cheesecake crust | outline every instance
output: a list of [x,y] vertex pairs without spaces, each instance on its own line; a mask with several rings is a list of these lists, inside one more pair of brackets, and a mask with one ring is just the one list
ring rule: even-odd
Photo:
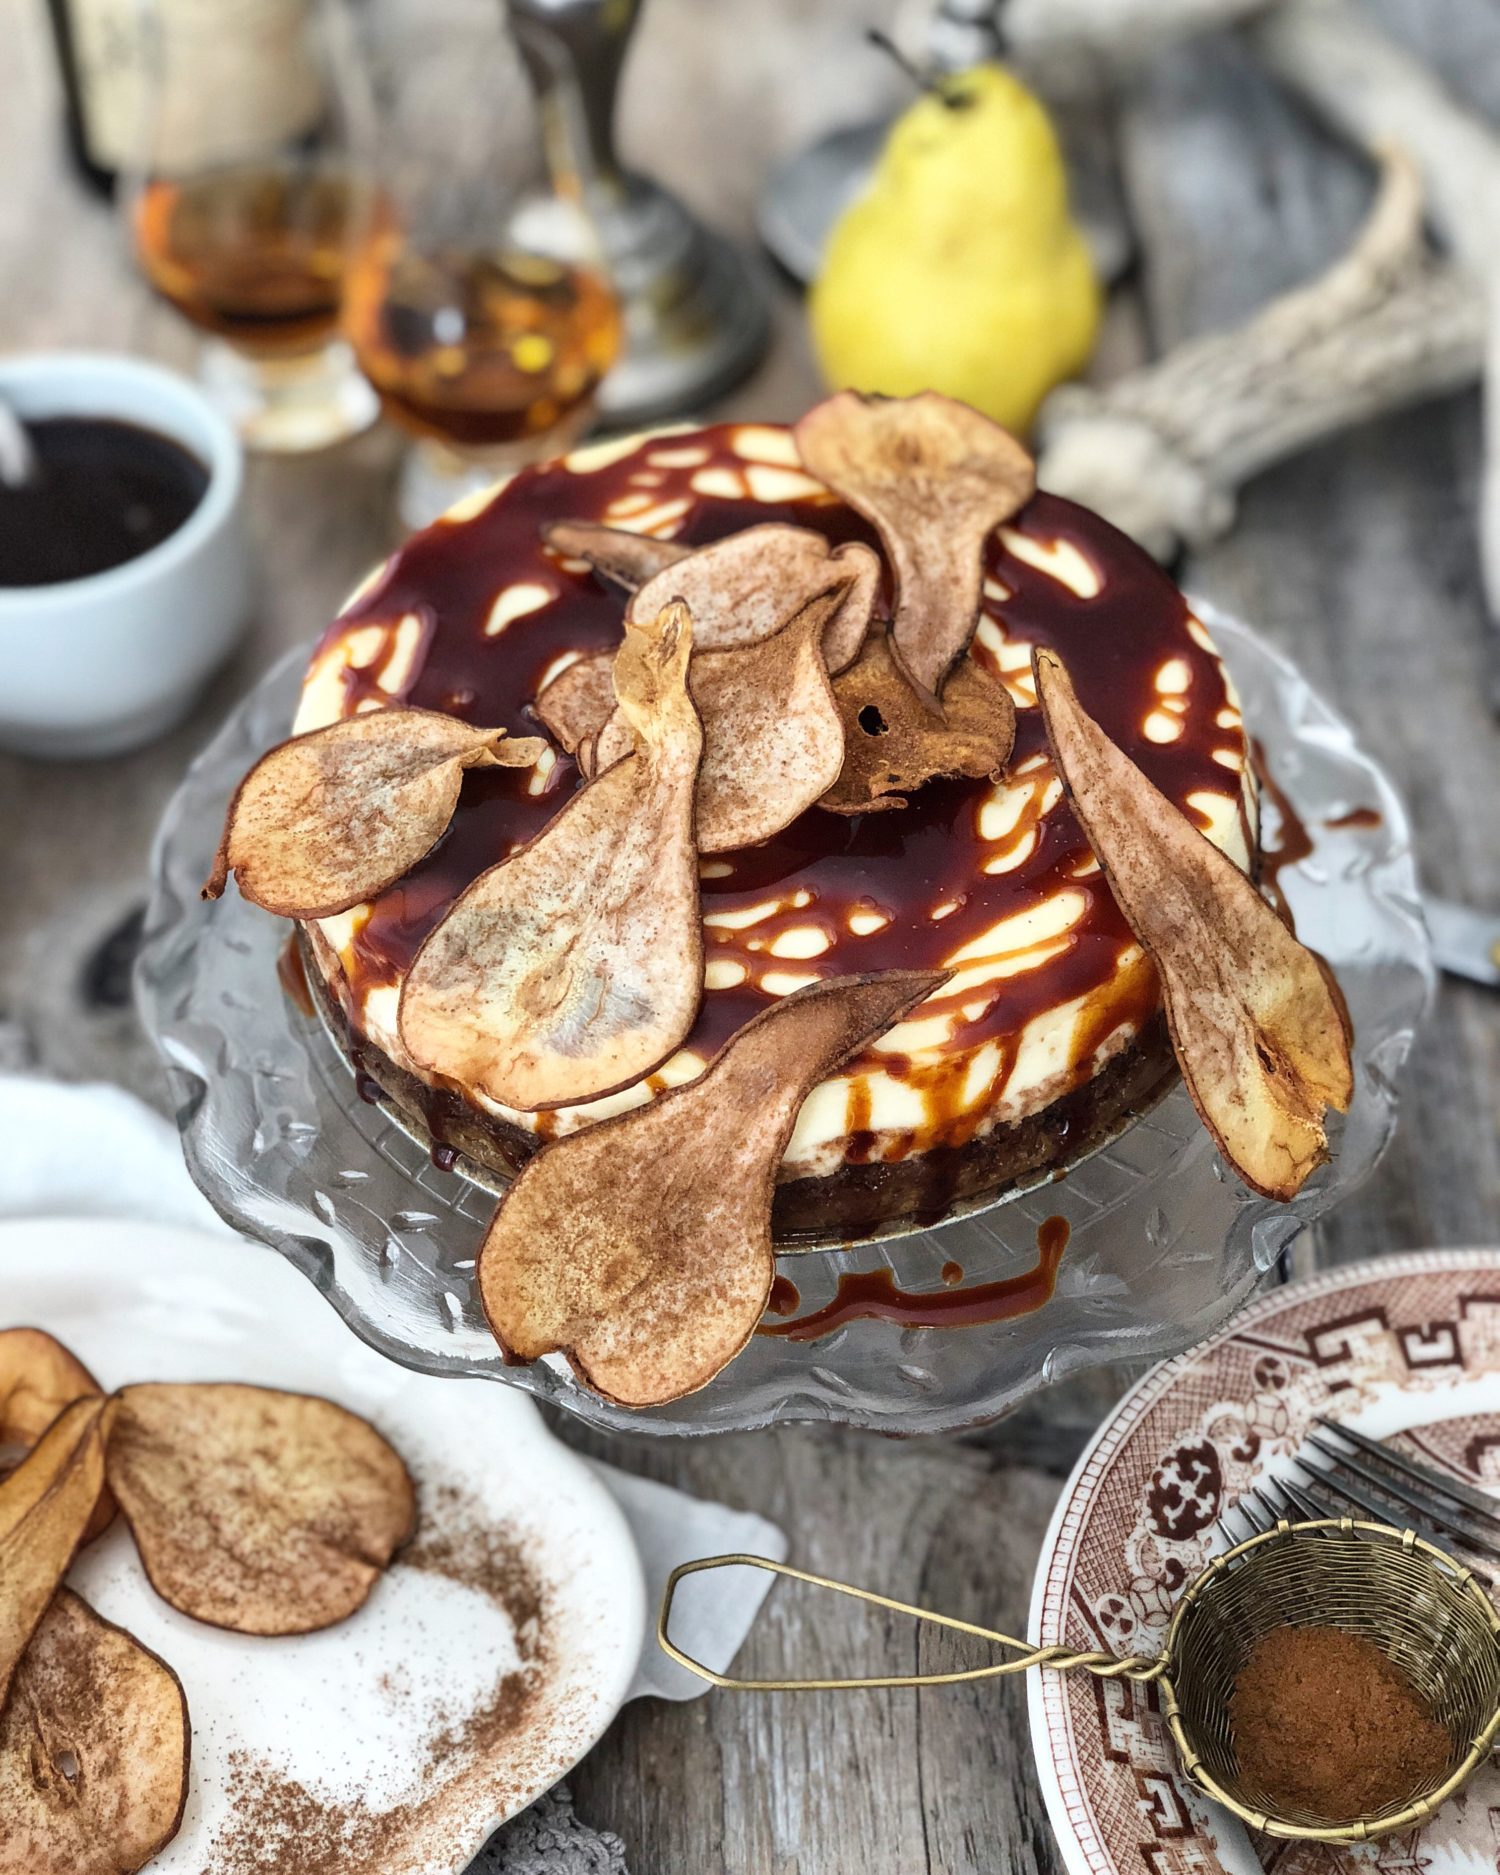
[[[1158,1012],[1136,1038],[1095,1076],[1018,1122],[997,1127],[963,1146],[938,1147],[896,1160],[848,1161],[829,1176],[781,1179],[772,1210],[776,1247],[790,1251],[828,1247],[937,1223],[957,1209],[977,1209],[1048,1172],[1081,1160],[1158,1102],[1179,1080],[1163,1014]],[[448,1169],[459,1169],[501,1190],[545,1142],[537,1134],[475,1109],[458,1093],[433,1086],[397,1063],[376,1044],[352,1034],[344,1007],[319,965],[305,929],[295,938],[318,1015],[348,1061],[361,1099],[383,1095],[398,1123]]]

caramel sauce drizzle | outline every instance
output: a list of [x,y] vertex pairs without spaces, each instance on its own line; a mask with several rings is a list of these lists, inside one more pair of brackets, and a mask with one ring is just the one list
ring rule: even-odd
[[1314,843],[1305,824],[1286,795],[1270,774],[1263,745],[1256,738],[1251,745],[1251,757],[1258,786],[1275,808],[1279,819],[1278,843],[1273,849],[1262,845],[1259,884],[1290,930],[1295,928],[1293,915],[1281,883],[1281,872],[1298,864],[1314,851]]
[[800,1306],[800,1293],[795,1283],[788,1277],[778,1272],[774,1277],[767,1305],[768,1312],[779,1317],[791,1317]]
[[277,975],[283,991],[291,1003],[304,1017],[311,1018],[315,1013],[315,1006],[305,967],[297,934],[294,930],[280,949],[277,959]]
[[[1038,1261],[1033,1268],[1014,1277],[963,1286],[961,1269],[956,1264],[944,1264],[941,1277],[945,1287],[935,1291],[909,1291],[899,1288],[890,1267],[840,1275],[833,1299],[804,1317],[760,1323],[757,1334],[796,1341],[813,1341],[857,1320],[884,1320],[906,1327],[944,1327],[995,1324],[1037,1311],[1051,1300],[1061,1259],[1070,1237],[1070,1226],[1063,1216],[1051,1216],[1039,1226],[1037,1236]],[[788,1311],[775,1308],[774,1286],[772,1310],[780,1316]]]
[[[767,975],[804,980],[834,972],[941,967],[960,946],[1068,888],[1086,904],[1041,968],[1025,969],[923,1007],[952,1019],[947,1049],[963,1056],[991,1039],[1002,1045],[989,1098],[1003,1094],[1021,1029],[1041,1010],[1078,997],[1087,1010],[1073,1064],[1075,1085],[1097,1047],[1121,1022],[1147,1019],[1158,1001],[1153,972],[1119,968],[1134,940],[1065,802],[1044,814],[1040,804],[1053,774],[1025,668],[1004,674],[1021,703],[1012,769],[1037,786],[1018,822],[996,841],[980,834],[988,782],[931,783],[902,811],[845,818],[812,809],[762,847],[727,856],[730,871],[703,879],[704,914],[772,907],[744,928],[706,927],[706,958],[736,965],[736,982],[707,989],[687,1047],[706,1058],[768,1002]],[[325,636],[324,648],[359,627],[382,623],[391,637],[377,660],[345,675],[346,710],[371,697],[445,710],[520,734],[537,733],[529,704],[563,654],[612,647],[621,637],[622,595],[544,549],[539,527],[557,516],[610,520],[610,505],[645,484],[679,540],[697,545],[769,520],[816,528],[832,542],[874,538],[857,515],[826,495],[768,502],[710,497],[691,488],[703,468],[744,472],[729,425],[650,441],[604,468],[578,474],[557,463],[527,468],[478,515],[415,535]],[[1225,794],[1238,783],[1211,754],[1226,738],[1216,719],[1229,701],[1220,665],[1188,632],[1186,601],[1151,559],[1105,522],[1061,498],[1039,493],[1009,527],[1042,547],[1071,543],[1100,574],[1102,590],[1087,600],[992,537],[984,612],[1010,646],[1054,645],[1065,658],[1084,704],[1164,793],[1184,807],[1198,789]],[[350,987],[358,1005],[369,989],[404,977],[422,941],[467,884],[535,836],[580,783],[575,762],[560,753],[542,792],[530,793],[531,771],[485,770],[468,775],[451,828],[430,856],[376,901],[354,940]],[[962,1144],[974,1131],[960,1071],[871,1051],[849,1066],[850,1075],[876,1069],[921,1082],[942,1144]],[[1157,705],[1154,674],[1171,657],[1189,669],[1176,742],[1152,742],[1142,727]],[[492,635],[485,629],[499,593],[523,581],[551,596]],[[388,692],[395,626],[410,613],[426,625],[405,683]],[[827,943],[814,958],[778,956],[777,940],[812,927]],[[701,450],[708,461],[664,468],[649,456]],[[995,649],[976,638],[973,656],[1001,676]],[[858,933],[850,916],[874,909],[886,922]],[[856,1158],[868,1127],[851,1114]],[[1006,871],[982,871],[997,858],[1013,862]]]

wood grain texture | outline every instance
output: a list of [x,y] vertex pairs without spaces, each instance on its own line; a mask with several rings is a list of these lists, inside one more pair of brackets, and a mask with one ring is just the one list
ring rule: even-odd
[[[1246,490],[1238,531],[1185,569],[1193,587],[1255,622],[1294,653],[1391,767],[1416,816],[1427,879],[1448,894],[1500,908],[1500,739],[1481,702],[1481,625],[1471,511],[1478,439],[1476,400],[1466,398],[1366,430],[1263,477]],[[727,1696],[630,1707],[572,1779],[581,1815],[622,1834],[636,1875],[1051,1875],[1059,1866],[1032,1771],[1021,1684],[1007,1680],[918,1694]],[[142,895],[151,832],[181,767],[246,685],[284,648],[316,632],[358,575],[389,545],[393,439],[380,432],[320,459],[254,465],[250,510],[266,578],[250,638],[187,725],[152,750],[99,768],[0,762],[0,1006],[50,1072],[119,1080],[162,1102],[158,1070],[98,952]],[[1113,1372],[1070,1383],[978,1441],[894,1442],[818,1427],[691,1443],[609,1439],[564,1425],[569,1441],[641,1472],[774,1516],[791,1531],[794,1560],[1013,1631],[1024,1626],[1034,1561],[1062,1472],[1127,1376]],[[1139,82],[1121,115],[1123,173],[1142,254],[1138,291],[1116,297],[1107,344],[1114,367],[1254,307],[1322,266],[1348,242],[1369,198],[1368,174],[1267,82],[1231,36],[1171,52]],[[900,88],[858,34],[893,5],[781,0],[650,0],[625,85],[627,151],[720,223],[747,235],[766,163],[832,123],[855,121]],[[0,349],[63,344],[123,347],[187,365],[193,340],[133,279],[111,213],[83,198],[62,169],[37,0],[0,0],[0,43],[24,48],[0,82]],[[1382,1170],[1323,1233],[1328,1256],[1496,1238],[1500,1207],[1500,998],[1448,984],[1408,1077],[1404,1129]],[[780,1587],[740,1660],[750,1673],[950,1661],[954,1639]],[[1500,110],[1500,0],[1371,0],[1475,103]],[[724,407],[726,414],[793,417],[816,392],[799,305],[783,291],[772,358]]]

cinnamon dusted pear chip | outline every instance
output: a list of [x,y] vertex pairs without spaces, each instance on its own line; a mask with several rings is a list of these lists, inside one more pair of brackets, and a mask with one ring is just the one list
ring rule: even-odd
[[0,1875],[133,1875],[169,1844],[180,1828],[188,1787],[190,1732],[184,1689],[171,1668],[129,1634],[106,1620],[65,1587],[55,1595],[16,1670],[12,1694],[0,1717]]
[[[0,1330],[0,1478],[31,1449],[64,1407],[79,1399],[99,1398],[103,1389],[71,1352],[47,1332],[30,1326]],[[108,1491],[102,1491],[84,1538],[91,1542],[113,1520],[114,1506]]]
[[910,792],[937,778],[998,776],[1009,758],[1015,738],[1015,710],[1007,690],[967,658],[952,671],[943,694],[944,716],[940,719],[923,705],[894,663],[889,640],[883,635],[870,638],[856,663],[833,679],[833,689],[843,721],[845,754],[842,770],[818,805],[834,813],[847,815],[903,808]]
[[834,979],[808,986],[767,1009],[734,1035],[698,1078],[630,1111],[547,1145],[521,1172],[494,1216],[479,1258],[480,1293],[486,1316],[505,1350],[528,1360],[560,1349],[589,1387],[624,1406],[646,1406],[671,1401],[706,1385],[742,1349],[767,1306],[774,1270],[770,1214],[777,1171],[803,1102],[813,1087],[947,980],[942,973],[894,972]]
[[849,542],[835,549],[815,530],[768,522],[728,536],[694,551],[643,585],[627,605],[627,620],[649,617],[674,598],[683,599],[693,613],[695,655],[746,648],[778,633],[813,597],[842,582],[841,603],[827,615],[822,646],[828,671],[834,674],[852,661],[864,640],[879,592],[881,566],[877,555],[863,543]]
[[0,1486],[0,1708],[17,1666],[82,1541],[104,1483],[104,1454],[100,1423],[107,1403],[101,1399],[85,1399],[67,1406],[21,1464]]
[[108,1477],[154,1590],[177,1611],[215,1626],[251,1635],[298,1635],[331,1626],[363,1606],[375,1582],[415,1528],[414,1484],[399,1455],[364,1419],[324,1399],[244,1384],[150,1384],[128,1386],[115,1396],[107,1450]]
[[44,1330],[27,1326],[0,1330],[0,1446],[18,1446],[29,1450],[65,1406],[81,1398],[97,1397],[103,1392],[95,1379],[67,1348]]
[[1125,917],[1158,970],[1175,1054],[1196,1108],[1219,1148],[1250,1186],[1268,1197],[1289,1201],[1327,1154],[1325,1110],[1347,1111],[1353,1088],[1348,1029],[1341,999],[1323,962],[1298,942],[1248,878],[1170,803],[1081,707],[1066,669],[1054,651],[1038,649],[1032,665],[1049,738],[1068,796]]
[[333,915],[377,895],[410,871],[442,837],[456,808],[464,771],[472,767],[530,767],[546,745],[538,738],[509,738],[504,730],[478,728],[441,713],[402,707],[366,712],[277,746],[252,768],[233,797],[212,873],[202,892],[207,899],[219,897],[232,870],[245,897],[278,915],[306,919]]
[[[560,673],[540,691],[532,707],[537,717],[568,754],[577,756],[595,740],[616,709],[613,679],[614,650],[610,649],[583,655]],[[592,762],[579,761],[586,775],[593,772]]]
[[[834,783],[844,759],[844,730],[821,650],[831,618],[846,601],[843,587],[813,597],[776,635],[734,651],[694,652],[688,671],[689,691],[703,723],[704,746],[696,793],[696,843],[700,853],[709,854],[760,845],[801,815]],[[632,747],[631,730],[618,710],[599,736],[593,759],[601,770]]]
[[585,561],[600,576],[632,593],[662,570],[687,557],[693,550],[685,545],[587,521],[562,520],[545,524],[540,531],[545,545],[562,556]]
[[693,626],[686,606],[672,605],[651,622],[629,626],[612,670],[617,698],[637,747],[572,796],[530,844],[482,875],[461,895],[422,945],[402,987],[397,1023],[404,1048],[419,1067],[515,1109],[532,1110],[590,1099],[628,1085],[666,1059],[691,1029],[702,995],[702,941],[694,828],[694,789],[703,746],[702,728],[686,687]]
[[897,594],[891,631],[895,660],[927,707],[939,711],[945,680],[969,644],[978,619],[985,543],[991,531],[1018,511],[1035,492],[1035,465],[1026,450],[1005,430],[967,406],[930,390],[906,399],[885,399],[845,390],[814,407],[794,428],[803,465],[876,527],[895,575]]

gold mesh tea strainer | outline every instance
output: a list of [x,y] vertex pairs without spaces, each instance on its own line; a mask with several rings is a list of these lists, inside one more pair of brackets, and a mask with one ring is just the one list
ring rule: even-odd
[[[1016,1673],[1034,1666],[1156,1684],[1183,1770],[1196,1785],[1252,1828],[1275,1837],[1341,1842],[1363,1841],[1423,1823],[1485,1761],[1500,1725],[1500,1618],[1471,1570],[1409,1529],[1345,1518],[1278,1524],[1213,1558],[1177,1602],[1160,1655],[1121,1657],[1029,1642],[755,1555],[705,1557],[676,1567],[668,1580],[658,1622],[658,1642],[671,1659],[719,1688],[742,1691],[800,1691],[945,1685]],[[1444,1769],[1379,1813],[1335,1818],[1281,1807],[1241,1774],[1229,1722],[1229,1698],[1240,1669],[1257,1641],[1274,1628],[1289,1626],[1333,1626],[1371,1641],[1404,1675],[1451,1738]],[[669,1636],[677,1586],[689,1575],[732,1566],[752,1566],[994,1643],[1013,1652],[1013,1658],[953,1671],[832,1679],[747,1679],[716,1673],[685,1653]]]

